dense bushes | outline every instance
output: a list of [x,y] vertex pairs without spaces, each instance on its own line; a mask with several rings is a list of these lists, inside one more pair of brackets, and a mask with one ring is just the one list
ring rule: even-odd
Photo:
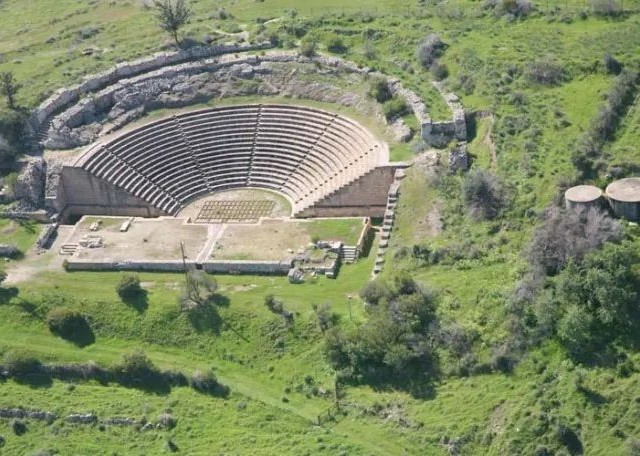
[[393,120],[400,117],[404,116],[410,112],[409,108],[406,103],[405,100],[398,96],[394,96],[388,101],[383,105],[383,111],[385,116],[387,120]]
[[446,45],[437,34],[432,33],[426,36],[418,46],[417,51],[417,56],[420,63],[423,67],[428,69],[443,54],[446,49]]
[[48,327],[51,332],[65,339],[82,346],[88,345],[94,342],[95,338],[88,322],[82,314],[74,310],[64,307],[56,307],[47,312],[46,321]]
[[562,66],[552,61],[546,60],[539,60],[529,65],[526,70],[526,76],[530,82],[542,85],[553,86],[562,83],[565,77],[565,73]]
[[4,354],[3,361],[4,369],[9,377],[14,377],[19,378],[30,375],[40,373],[43,367],[40,361],[35,356],[28,352],[23,350],[19,350],[11,350]]
[[462,185],[462,194],[464,202],[472,217],[476,219],[490,220],[498,216],[503,207],[505,200],[501,183],[496,176],[489,171],[479,169],[468,173],[465,178]]
[[622,237],[622,229],[619,223],[603,211],[594,208],[589,210],[562,210],[553,206],[545,213],[543,223],[536,228],[531,244],[526,253],[527,259],[535,270],[539,270],[548,275],[554,275],[560,272],[570,260],[579,261],[588,253],[599,248],[607,241],[619,241]]
[[140,284],[140,280],[137,274],[124,274],[120,279],[116,286],[116,291],[119,296],[122,300],[133,298],[141,294],[143,290],[142,289]]
[[640,73],[629,69],[623,69],[616,79],[614,84],[607,96],[606,102],[600,107],[588,130],[583,133],[578,140],[572,154],[572,161],[582,178],[596,177],[595,175],[603,165],[602,154],[602,148],[605,142],[612,139],[619,125],[620,121],[633,101],[640,82]]
[[493,10],[494,14],[497,16],[501,16],[508,14],[518,17],[525,17],[533,10],[534,6],[531,0],[485,0],[485,7]]
[[389,88],[387,80],[383,77],[373,77],[370,82],[369,95],[378,102],[382,103],[386,102],[392,98],[392,94]]
[[399,277],[389,282],[376,281],[363,289],[362,296],[370,303],[368,320],[357,329],[346,333],[337,328],[327,330],[325,338],[325,354],[334,368],[351,378],[362,378],[368,381],[392,380],[400,375],[404,377],[428,373],[433,366],[432,328],[436,321],[435,312],[435,297],[431,292],[409,278]]
[[17,155],[23,151],[26,144],[24,140],[26,133],[26,119],[25,114],[20,111],[12,110],[4,110],[0,109],[0,163],[4,163],[9,162],[15,159]]

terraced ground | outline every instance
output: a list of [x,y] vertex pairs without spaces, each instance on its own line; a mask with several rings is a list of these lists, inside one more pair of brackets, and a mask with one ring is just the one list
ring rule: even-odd
[[[496,348],[509,339],[512,325],[507,299],[529,266],[523,254],[543,211],[577,175],[571,156],[581,133],[589,128],[616,79],[601,63],[607,52],[632,70],[640,68],[640,2],[624,0],[624,13],[614,16],[593,14],[593,3],[576,0],[557,2],[535,1],[537,9],[526,18],[497,17],[479,1],[430,2],[357,0],[348,5],[332,0],[322,0],[309,7],[293,0],[193,1],[196,15],[183,34],[196,40],[228,41],[230,34],[252,39],[277,34],[283,47],[297,47],[303,35],[316,40],[322,53],[337,35],[345,45],[341,56],[398,77],[423,97],[435,118],[447,118],[450,114],[430,82],[434,76],[416,60],[416,46],[425,35],[436,32],[448,46],[440,60],[448,69],[447,84],[477,116],[469,138],[475,168],[491,169],[503,182],[508,203],[499,218],[481,222],[469,216],[462,195],[463,175],[434,174],[416,165],[403,182],[398,215],[383,277],[405,272],[438,292],[437,316],[473,335],[470,351],[477,366],[490,367],[464,373],[461,359],[446,348],[437,347],[438,372],[420,385],[352,382],[339,388],[339,412],[335,410],[335,373],[323,354],[324,340],[312,305],[329,304],[337,316],[337,327],[347,330],[362,328],[370,317],[357,293],[370,278],[374,254],[342,269],[336,280],[318,278],[296,287],[283,278],[216,276],[223,301],[218,316],[191,322],[176,304],[184,279],[181,275],[140,274],[146,298],[127,305],[114,291],[120,275],[39,271],[4,284],[0,298],[0,354],[24,347],[44,362],[95,362],[111,366],[132,350],[140,347],[158,367],[189,373],[210,368],[231,391],[227,399],[199,393],[185,386],[157,393],[94,381],[41,383],[0,381],[0,407],[23,407],[53,411],[61,418],[50,424],[28,419],[26,434],[15,435],[10,419],[0,419],[1,454],[154,454],[176,450],[183,454],[442,454],[636,455],[640,446],[640,355],[633,345],[617,344],[617,358],[607,364],[579,363],[552,337],[517,354],[517,366],[507,374],[491,368]],[[17,102],[31,108],[53,90],[118,62],[158,51],[171,45],[154,23],[150,9],[137,1],[32,0],[0,2],[0,71],[11,70],[24,85]],[[637,170],[639,109],[637,98],[603,148],[605,168],[590,181],[603,187],[611,178],[609,164]],[[82,348],[50,333],[44,320],[49,309],[62,306],[80,310],[90,323],[96,342]],[[154,421],[167,412],[178,421],[174,429],[141,431],[134,427],[72,425],[63,421],[66,414],[92,412],[102,419],[120,416]],[[34,243],[39,226],[0,222],[0,242],[14,242],[25,251]],[[532,83],[527,70],[538,61],[554,61],[562,70],[562,79],[551,86]],[[290,329],[262,303],[266,294],[274,294],[295,317]],[[640,253],[639,228],[625,225],[625,239]],[[449,252],[438,262],[419,257],[424,248]],[[401,158],[414,157],[414,144],[403,146]],[[92,46],[96,49],[90,57],[81,52]],[[234,16],[224,20],[219,8]],[[11,274],[14,259],[5,266]]]

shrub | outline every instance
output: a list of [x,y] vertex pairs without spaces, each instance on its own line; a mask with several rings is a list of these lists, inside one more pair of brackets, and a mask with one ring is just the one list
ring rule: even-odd
[[535,229],[532,241],[526,252],[530,264],[536,269],[540,270],[549,275],[554,275],[560,272],[570,260],[581,261],[587,253],[600,248],[606,242],[618,241],[622,239],[622,228],[618,221],[614,220],[606,213],[595,208],[587,210],[564,210],[554,207],[546,211],[543,223]]
[[439,62],[435,62],[431,65],[430,70],[433,76],[436,81],[441,81],[445,79],[449,76],[449,71],[447,67],[443,64]]
[[557,85],[564,81],[565,75],[563,67],[553,61],[545,60],[540,60],[529,65],[525,73],[530,82],[542,85],[551,86]]
[[3,363],[7,372],[10,377],[19,377],[41,373],[43,369],[42,363],[32,354],[26,351],[17,349],[6,352],[3,358]]
[[80,330],[84,330],[87,324],[84,316],[77,311],[64,307],[56,307],[48,312],[46,319],[47,325],[51,332],[64,338],[73,338]]
[[337,53],[341,54],[347,51],[347,47],[341,37],[337,35],[333,34],[329,38],[327,42],[327,48],[330,52]]
[[137,274],[124,274],[120,279],[116,286],[116,292],[121,299],[125,299],[134,297],[138,295],[143,291],[140,284],[140,280]]
[[272,312],[277,314],[281,314],[283,311],[283,303],[277,299],[274,295],[270,294],[265,296],[264,301],[265,306]]
[[625,441],[626,453],[629,456],[640,456],[640,440],[636,438],[629,438]]
[[0,448],[4,447],[6,444],[6,438],[5,440],[4,436],[0,435]]
[[383,108],[384,114],[387,120],[392,120],[407,114],[409,113],[409,108],[406,103],[401,97],[397,96],[393,96],[390,100],[383,104]]
[[418,46],[417,51],[418,60],[424,68],[429,68],[435,60],[443,54],[446,48],[446,45],[437,34],[432,33],[426,36]]
[[208,310],[215,301],[216,293],[218,286],[216,280],[212,277],[208,275],[203,271],[188,271],[187,278],[185,286],[179,298],[181,310],[186,312],[202,310]]
[[533,3],[529,0],[485,0],[485,7],[493,9],[496,16],[500,16],[508,14],[518,17],[526,17],[533,9]]
[[374,77],[370,82],[369,95],[377,101],[377,102],[382,103],[386,102],[392,98],[392,94],[389,88],[388,81],[383,77]]
[[604,66],[607,72],[611,74],[618,75],[622,72],[623,66],[616,58],[612,56],[607,52],[604,57]]
[[189,384],[195,390],[203,393],[221,396],[227,396],[229,391],[225,385],[219,383],[215,375],[212,371],[204,371],[196,370],[191,377]]
[[146,381],[157,381],[161,376],[160,372],[150,359],[146,355],[142,350],[138,349],[128,354],[125,354],[121,363],[114,367],[114,372],[121,380],[124,384],[133,383],[143,383]]
[[158,416],[158,423],[163,427],[167,429],[174,429],[177,424],[177,420],[169,413],[163,413]]
[[462,183],[462,193],[464,202],[472,217],[476,219],[480,219],[491,220],[498,216],[505,202],[503,194],[502,186],[497,177],[489,171],[481,170],[469,172]]
[[591,5],[593,10],[595,14],[600,15],[605,15],[614,16],[620,14],[622,11],[617,1],[607,0],[591,0]]
[[24,422],[20,420],[14,419],[11,424],[12,429],[15,435],[20,436],[24,435],[27,431],[27,427],[25,423]]
[[314,38],[306,37],[301,40],[300,47],[300,54],[306,57],[311,57],[315,56],[317,47],[317,42]]

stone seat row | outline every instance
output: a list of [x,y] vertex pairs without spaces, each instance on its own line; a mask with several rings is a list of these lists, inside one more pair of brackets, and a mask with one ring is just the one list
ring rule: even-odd
[[292,106],[256,105],[205,109],[155,121],[137,130],[128,132],[93,150],[80,159],[77,165],[173,215],[191,200],[220,189],[239,187],[263,187],[281,192],[291,200],[295,210],[301,210],[365,174],[384,160],[382,147],[367,131],[354,122],[340,116],[311,108]]

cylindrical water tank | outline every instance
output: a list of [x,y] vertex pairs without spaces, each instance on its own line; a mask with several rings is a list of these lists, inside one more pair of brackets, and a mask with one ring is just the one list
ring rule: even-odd
[[582,208],[587,209],[593,207],[599,207],[602,202],[602,195],[603,193],[601,189],[595,186],[589,185],[579,185],[570,188],[564,193],[565,202],[565,206],[569,209]]
[[606,195],[613,210],[616,216],[632,221],[636,221],[640,220],[640,178],[635,177],[618,180],[608,185],[606,189]]

